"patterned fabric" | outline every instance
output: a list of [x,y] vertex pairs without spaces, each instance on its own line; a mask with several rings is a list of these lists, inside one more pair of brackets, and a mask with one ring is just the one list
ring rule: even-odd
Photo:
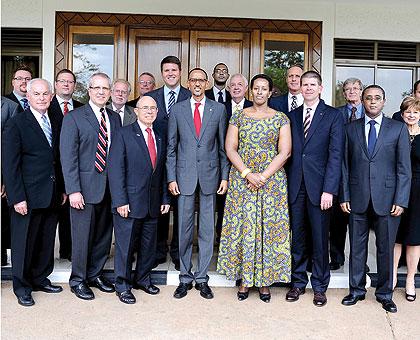
[[[285,172],[283,168],[270,177],[265,185],[257,191],[252,191],[247,188],[245,179],[241,178],[239,171],[232,166],[229,178],[229,188],[226,200],[220,244],[217,271],[231,280],[242,279],[242,285],[246,287],[255,287],[269,286],[276,282],[291,282],[291,263],[289,217],[287,199],[287,181]],[[237,126],[239,130],[239,141],[238,152],[247,167],[254,172],[263,172],[278,153],[278,141],[279,131],[282,126],[289,123],[287,116],[279,111],[273,117],[259,120],[247,117],[241,111],[232,115],[230,124]]]
[[41,123],[42,121],[41,127],[43,131],[50,146],[52,146],[52,130],[50,125],[47,119],[46,114],[42,114],[41,119]]
[[172,106],[175,104],[175,91],[171,90],[169,93],[170,97],[169,96],[168,109],[167,113],[168,117],[170,115]]
[[311,122],[311,118],[310,113],[312,109],[311,108],[307,108],[306,111],[306,113],[304,121],[304,136],[306,139],[308,132]]
[[98,135],[98,140],[97,149],[95,157],[95,168],[97,172],[102,173],[104,170],[106,165],[108,138],[106,122],[105,114],[105,110],[106,109],[102,108],[100,110],[101,114],[101,118],[100,127]]

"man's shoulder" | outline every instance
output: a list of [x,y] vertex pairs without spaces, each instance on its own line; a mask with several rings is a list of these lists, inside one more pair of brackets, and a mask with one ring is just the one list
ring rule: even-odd
[[155,99],[164,92],[164,88],[163,86],[161,87],[156,89],[149,92],[144,95],[149,96]]

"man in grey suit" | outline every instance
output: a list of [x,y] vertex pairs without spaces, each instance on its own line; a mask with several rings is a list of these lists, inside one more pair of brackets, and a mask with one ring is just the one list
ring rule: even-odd
[[112,232],[111,202],[108,184],[108,170],[107,166],[108,152],[114,132],[121,126],[120,120],[114,112],[104,108],[109,98],[111,82],[108,76],[103,73],[94,73],[89,80],[89,103],[68,113],[63,120],[60,145],[61,159],[66,191],[69,196],[72,240],[72,270],[69,282],[72,292],[79,298],[87,300],[95,299],[93,292],[88,286],[93,286],[104,292],[113,292],[115,287],[102,276],[102,271],[108,257],[111,244]]
[[[181,298],[187,295],[187,291],[192,288],[192,281],[196,283],[195,288],[200,291],[201,296],[208,299],[213,298],[213,293],[209,286],[207,273],[213,253],[214,231],[214,216],[216,200],[216,192],[221,195],[226,192],[228,184],[229,164],[225,151],[224,145],[227,126],[225,106],[205,97],[205,89],[208,84],[208,78],[206,72],[198,67],[189,72],[189,88],[192,93],[192,98],[173,105],[169,119],[168,132],[167,167],[167,180],[169,184],[169,191],[174,195],[178,196],[180,273],[180,283],[174,294],[174,298]],[[198,267],[193,275],[191,271],[192,265],[191,259],[194,225],[194,211],[196,194],[198,195],[200,208],[198,237],[199,247]]]
[[342,184],[343,188],[340,201],[343,211],[350,214],[349,232],[350,240],[350,255],[349,274],[350,294],[343,298],[342,304],[347,306],[356,304],[360,300],[364,300],[366,291],[366,278],[365,267],[367,255],[369,232],[369,225],[372,225],[376,236],[378,280],[375,293],[376,299],[387,312],[397,313],[397,307],[392,300],[393,288],[393,251],[401,214],[408,205],[410,190],[411,178],[410,145],[407,127],[402,123],[385,117],[382,111],[385,103],[385,92],[379,85],[370,85],[362,93],[363,104],[365,108],[365,117],[346,125],[346,139],[343,169]]
[[133,108],[127,105],[127,101],[131,91],[131,86],[129,82],[123,79],[117,79],[113,81],[111,88],[111,97],[112,103],[106,106],[106,107],[112,110],[118,114],[120,118],[122,126],[130,125],[136,121],[137,117],[135,113]]

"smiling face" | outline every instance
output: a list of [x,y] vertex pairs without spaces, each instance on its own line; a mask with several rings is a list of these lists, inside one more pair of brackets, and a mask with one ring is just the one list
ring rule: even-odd
[[343,89],[343,93],[347,103],[357,105],[361,103],[361,99],[362,89],[361,84],[357,82],[353,83],[347,83]]
[[157,116],[157,111],[158,111],[156,102],[155,101],[152,97],[146,96],[142,96],[137,103],[136,107],[134,110],[137,115],[138,121],[147,126],[147,127],[151,127]]
[[319,82],[317,78],[311,77],[306,77],[302,79],[301,80],[301,90],[305,103],[309,104],[310,103],[316,102],[318,100],[323,89],[323,87]]
[[251,91],[252,91],[253,99],[254,103],[258,105],[262,105],[268,102],[268,98],[270,97],[272,93],[269,88],[269,82],[265,79],[261,78],[257,78],[254,82]]
[[99,75],[95,75],[97,76],[92,77],[91,81],[90,81],[88,93],[91,101],[97,106],[101,108],[105,106],[110,97],[110,84],[108,79]]
[[115,82],[113,88],[111,92],[111,98],[113,103],[119,108],[121,108],[127,102],[129,94],[130,94],[128,85],[124,83],[120,82]]
[[138,80],[138,87],[140,95],[141,96],[151,91],[155,88],[155,82],[154,78],[147,74],[144,74],[140,76]]
[[172,89],[176,88],[179,84],[180,80],[181,71],[178,65],[173,63],[166,63],[162,65],[162,77],[165,84],[168,88]]
[[233,100],[237,103],[238,103],[244,98],[246,93],[248,89],[248,87],[245,81],[242,76],[238,75],[234,75],[230,80],[229,87],[229,91]]
[[12,80],[13,91],[15,92],[22,97],[26,97],[27,88],[27,84],[32,78],[30,72],[23,70],[18,70],[14,75],[13,79]]
[[402,113],[402,117],[405,123],[410,126],[414,126],[418,125],[420,118],[420,107],[410,106]]
[[56,81],[55,82],[55,93],[60,97],[64,99],[70,99],[73,94],[75,87],[76,84],[72,74],[68,73],[62,73],[60,74],[59,74]]
[[363,103],[366,113],[366,115],[372,119],[373,119],[380,115],[382,111],[385,104],[385,99],[382,91],[378,88],[370,88],[366,90],[365,91],[363,95]]
[[31,85],[30,89],[27,93],[27,97],[30,107],[42,114],[46,112],[50,104],[52,98],[52,94],[49,88],[48,83],[44,80],[40,79],[34,81]]
[[302,75],[303,71],[300,67],[294,66],[295,67],[291,67],[287,72],[287,75],[286,82],[290,93],[295,94],[293,95],[300,93],[300,79]]
[[189,74],[188,87],[191,92],[194,99],[194,100],[199,101],[204,97],[206,87],[208,86],[208,81],[205,74],[202,70],[194,70]]

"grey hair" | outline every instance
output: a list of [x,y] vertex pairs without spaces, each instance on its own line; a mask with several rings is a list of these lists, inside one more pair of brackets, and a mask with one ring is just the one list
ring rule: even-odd
[[101,77],[105,79],[107,79],[108,83],[109,83],[109,87],[111,87],[111,80],[109,76],[105,73],[101,72],[96,72],[89,77],[89,81],[88,82],[90,88],[92,86],[92,82],[93,78],[97,77]]
[[345,87],[350,84],[358,83],[360,85],[360,89],[363,90],[363,84],[360,79],[352,77],[347,79],[346,79],[343,84],[342,86],[343,92],[345,91]]
[[123,79],[116,79],[112,81],[111,89],[112,91],[117,83],[121,83],[127,85],[128,89],[128,93],[131,93],[131,86],[129,82],[127,80]]
[[248,82],[248,81],[244,75],[240,73],[236,73],[231,76],[230,77],[227,82],[227,87],[230,88],[231,80],[233,78],[239,76],[241,77],[247,87],[249,85]]
[[42,78],[35,78],[31,80],[27,83],[27,91],[30,92],[34,82],[41,81],[45,82],[46,83],[48,87],[49,93],[52,93],[52,87],[51,83],[47,80]]

